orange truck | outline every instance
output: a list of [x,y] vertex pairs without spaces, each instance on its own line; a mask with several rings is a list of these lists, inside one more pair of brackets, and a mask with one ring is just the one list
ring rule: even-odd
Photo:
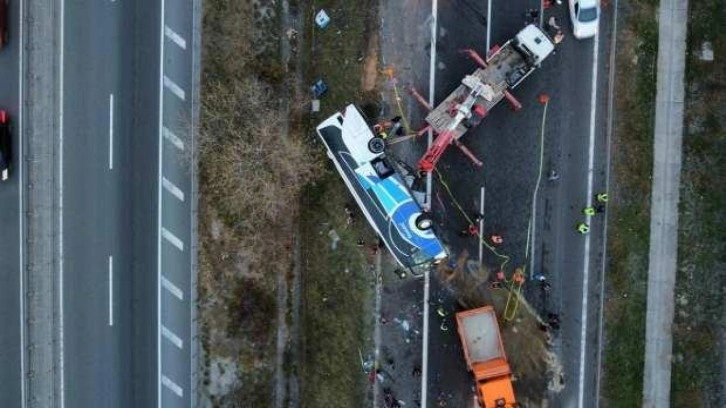
[[495,312],[491,305],[479,308],[457,313],[456,317],[458,329],[468,367],[475,377],[477,391],[479,402],[483,408],[508,408],[517,407],[514,394],[511,371],[503,346]]

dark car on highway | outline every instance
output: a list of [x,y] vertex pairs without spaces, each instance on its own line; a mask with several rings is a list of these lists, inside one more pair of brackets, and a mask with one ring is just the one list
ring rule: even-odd
[[0,109],[0,180],[5,181],[9,178],[9,173],[11,162],[11,131],[10,118],[6,111]]
[[6,44],[7,38],[7,0],[0,0],[0,49]]

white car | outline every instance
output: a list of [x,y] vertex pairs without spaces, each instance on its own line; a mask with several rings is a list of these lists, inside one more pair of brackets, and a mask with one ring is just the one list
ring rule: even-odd
[[593,37],[597,34],[598,30],[600,9],[599,0],[569,0],[569,10],[573,28],[573,34],[576,39],[583,39]]

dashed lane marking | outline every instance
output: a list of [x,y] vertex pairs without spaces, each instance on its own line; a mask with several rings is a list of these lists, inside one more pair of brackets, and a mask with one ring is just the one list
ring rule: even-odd
[[161,284],[163,288],[169,291],[169,292],[180,300],[183,300],[184,296],[183,295],[183,291],[166,278],[167,277],[162,276],[161,279]]
[[185,39],[178,34],[169,27],[170,26],[165,25],[164,28],[164,32],[166,37],[168,38],[176,44],[182,49],[186,49],[186,43]]
[[164,188],[178,199],[183,202],[184,200],[184,192],[165,177],[162,177],[162,184]]
[[165,74],[163,77],[163,85],[168,89],[175,95],[180,99],[183,101],[185,100],[185,92],[181,87],[168,77]]
[[184,149],[184,144],[182,140],[169,129],[168,128],[164,126],[162,130],[163,137],[170,141],[174,146],[183,151]]
[[183,389],[178,385],[166,376],[162,375],[161,379],[162,385],[163,385],[170,390],[180,397],[183,397]]
[[174,333],[166,327],[162,326],[161,330],[163,336],[178,348],[181,349],[183,348],[183,342],[181,338],[180,338]]
[[172,233],[168,230],[166,228],[162,227],[162,237],[174,246],[181,251],[184,251],[184,244],[182,240],[177,237]]

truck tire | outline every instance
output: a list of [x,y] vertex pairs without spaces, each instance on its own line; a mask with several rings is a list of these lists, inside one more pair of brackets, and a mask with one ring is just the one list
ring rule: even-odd
[[383,139],[378,137],[373,137],[375,138],[370,139],[368,143],[368,147],[371,152],[375,154],[379,154],[383,152],[385,148],[385,143]]
[[428,230],[432,228],[433,226],[433,220],[429,214],[425,213],[422,213],[416,218],[415,223],[416,227],[421,230]]

